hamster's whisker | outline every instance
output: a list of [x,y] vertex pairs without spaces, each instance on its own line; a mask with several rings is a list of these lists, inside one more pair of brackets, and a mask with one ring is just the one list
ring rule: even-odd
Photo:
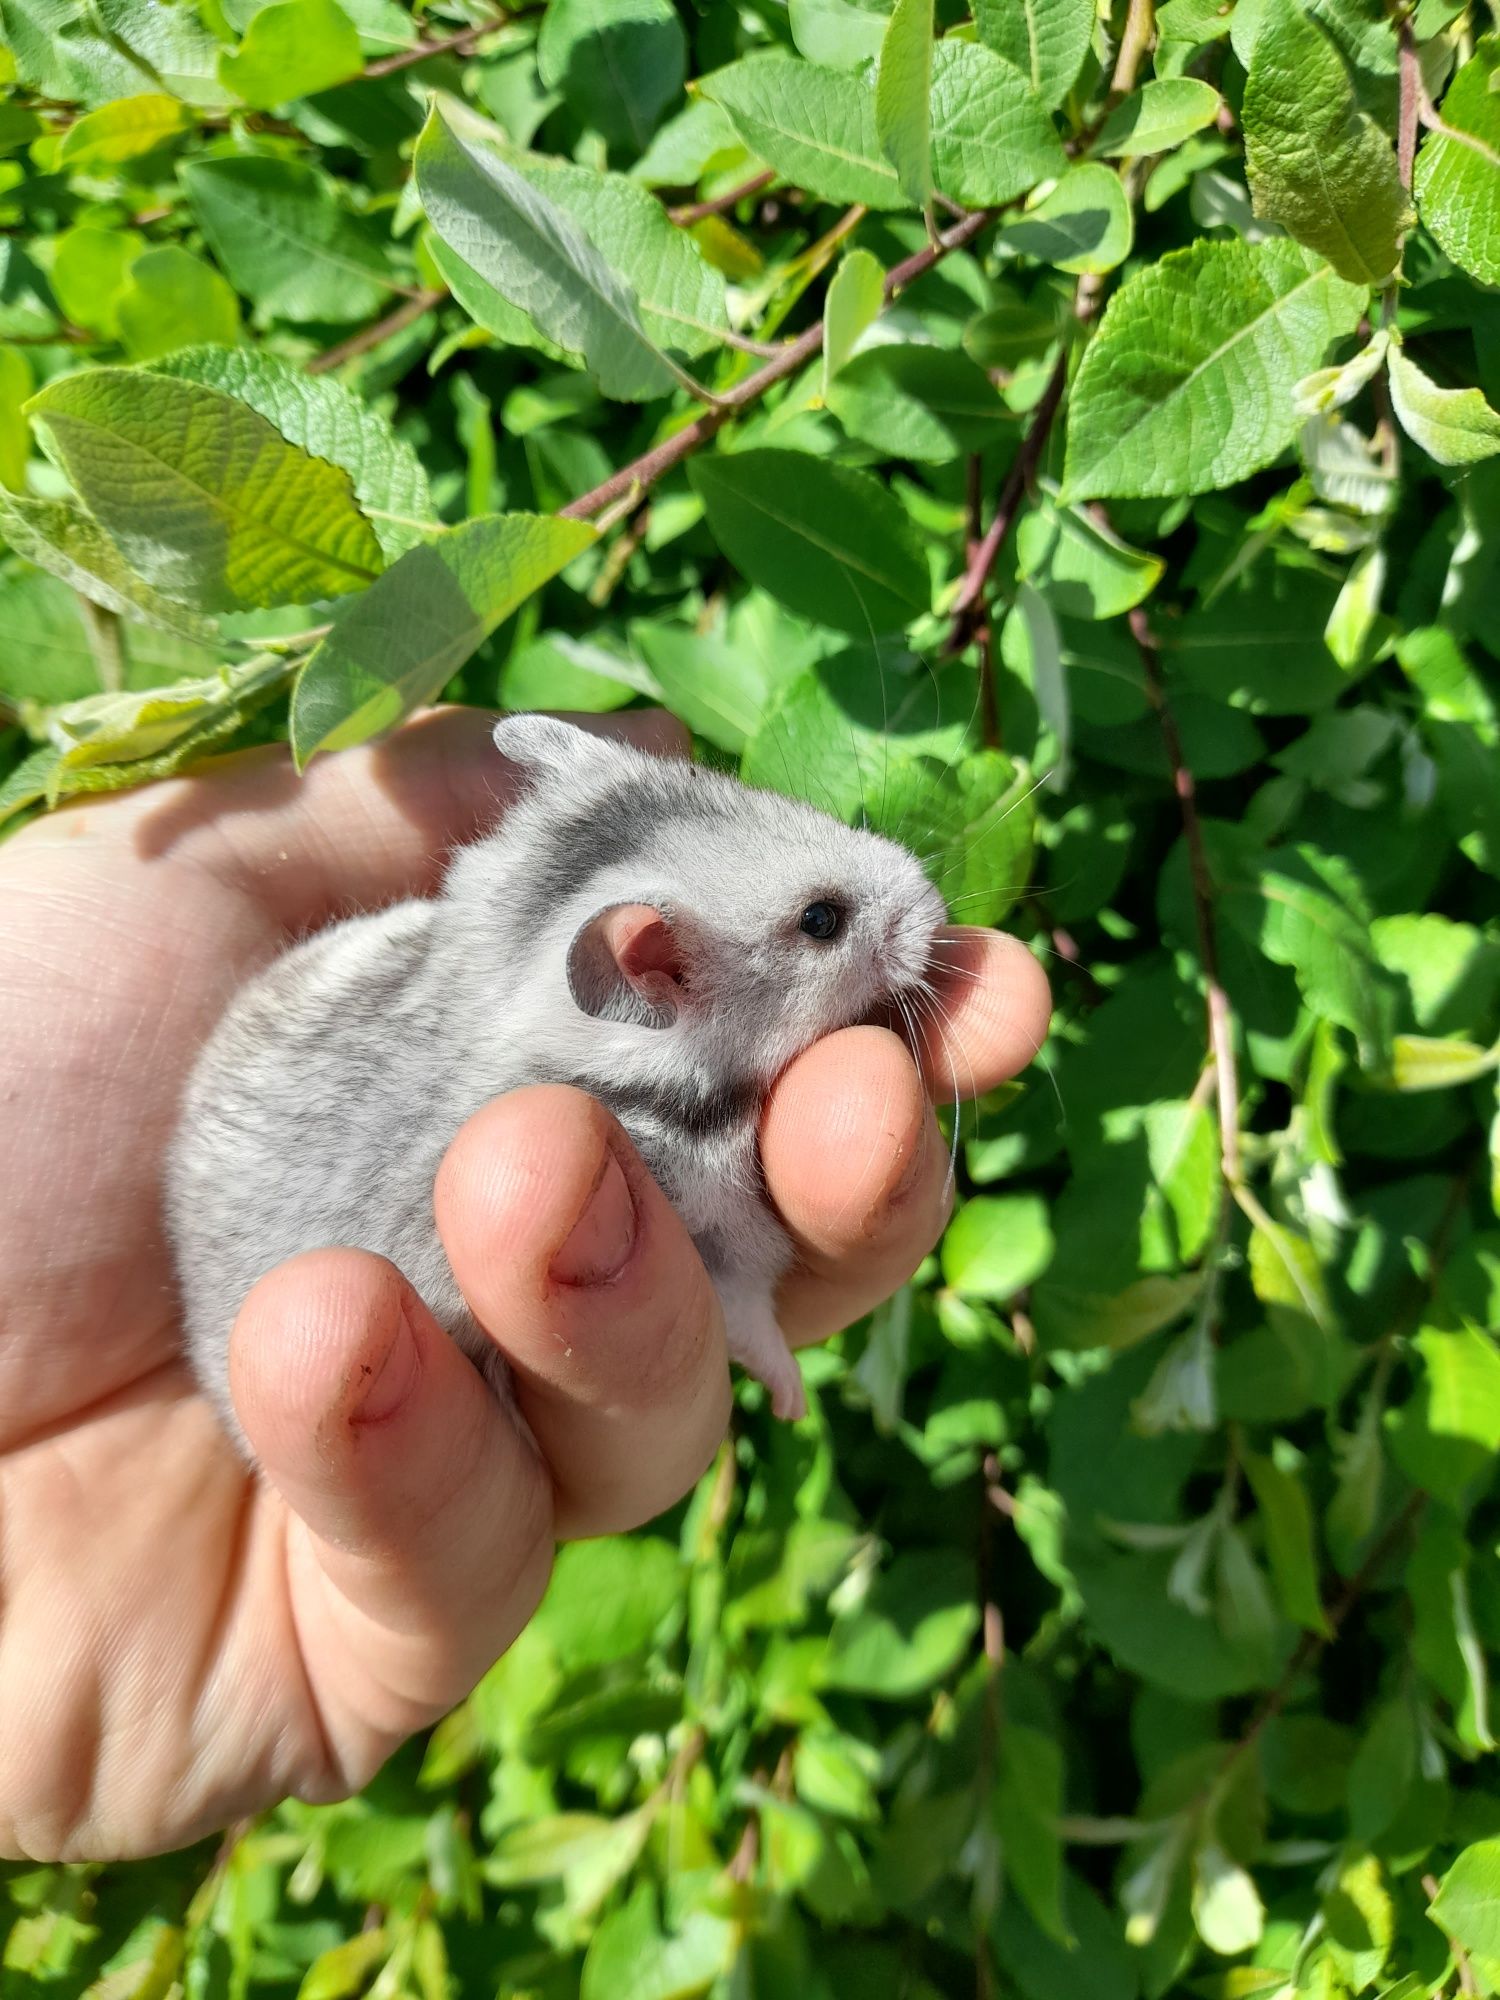
[[[927,980],[923,979],[911,988],[913,1001],[925,1018],[930,1019],[948,1066],[953,1092],[954,1122],[950,1148],[947,1185],[951,1187],[956,1179],[956,1159],[961,1137],[962,1102],[946,1015],[938,996]],[[972,1065],[967,1059],[972,1097],[975,1080]],[[924,1031],[923,1042],[927,1047],[927,1039]]]

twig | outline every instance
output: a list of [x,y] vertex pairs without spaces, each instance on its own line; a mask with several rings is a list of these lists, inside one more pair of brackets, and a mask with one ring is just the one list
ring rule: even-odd
[[1131,0],[1128,14],[1106,103],[1107,108],[1111,109],[1134,89],[1140,64],[1151,42],[1155,27],[1153,0]]
[[[975,545],[971,538],[964,577],[951,609],[951,625],[944,651],[950,655],[960,651],[979,634],[981,601],[992,570],[1035,473],[1061,404],[1067,381],[1068,344],[1065,339],[1049,381],[1033,411],[1028,429],[998,497],[995,516],[986,535]],[[1084,274],[1074,293],[1073,319],[1080,326],[1086,326],[1094,316],[1106,282],[1098,274]]]
[[[990,621],[982,606],[977,608],[972,637],[979,656],[979,691],[983,739],[986,747],[996,749],[1004,748],[994,676],[993,633]],[[982,455],[976,452],[969,455],[966,468],[966,530],[965,557],[966,565],[974,560],[983,539],[982,522],[983,491],[982,484]]]
[[1403,14],[1398,24],[1399,54],[1398,166],[1401,185],[1409,193],[1412,187],[1415,152],[1423,91],[1419,54],[1408,14]]
[[351,81],[367,81],[394,74],[439,55],[446,54],[468,54],[479,39],[505,25],[506,16],[499,15],[482,23],[470,26],[448,36],[418,43],[409,48],[371,62]]
[[640,507],[634,518],[614,542],[587,593],[588,601],[594,609],[602,609],[607,605],[633,557],[642,544],[650,524],[650,503]]
[[1322,1609],[1326,1630],[1323,1634],[1305,1631],[1277,1683],[1259,1704],[1244,1732],[1228,1753],[1215,1779],[1214,1790],[1221,1793],[1229,1776],[1256,1745],[1267,1727],[1282,1712],[1301,1674],[1337,1636],[1346,1619],[1372,1583],[1376,1574],[1424,1509],[1427,1495],[1415,1491],[1393,1517],[1341,1591]]
[[1239,1133],[1239,1092],[1232,1012],[1220,975],[1214,912],[1214,888],[1197,807],[1195,780],[1186,761],[1178,727],[1165,690],[1157,646],[1144,610],[1138,606],[1129,613],[1128,624],[1142,663],[1147,697],[1158,719],[1180,809],[1189,860],[1195,921],[1207,992],[1209,1044],[1216,1075],[1222,1170],[1225,1180],[1232,1190],[1241,1184]]
[[771,184],[775,177],[774,170],[765,169],[715,199],[696,202],[668,209],[668,218],[679,227],[688,227],[706,218],[724,213]]
[[[667,472],[710,441],[729,419],[756,401],[820,351],[825,331],[821,320],[798,337],[764,367],[724,393],[719,403],[561,510],[563,517],[587,519],[636,486],[643,493]],[[975,211],[939,238],[891,269],[883,284],[885,302],[947,255],[973,240],[998,211]]]
[[347,361],[373,348],[414,322],[441,302],[448,295],[441,290],[423,289],[415,293],[376,322],[315,357],[306,364],[306,372],[314,375],[332,371]]
[[989,529],[973,549],[952,610],[952,625],[945,651],[956,652],[969,642],[977,628],[974,613],[980,608],[989,576],[1031,482],[1058,411],[1066,383],[1068,356],[1066,346],[1062,347],[1048,382],[1031,416],[1030,424],[1004,480]]

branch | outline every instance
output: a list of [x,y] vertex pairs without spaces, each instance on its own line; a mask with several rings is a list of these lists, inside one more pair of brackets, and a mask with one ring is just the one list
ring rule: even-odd
[[506,24],[506,16],[499,15],[482,23],[469,26],[449,36],[416,43],[410,48],[379,59],[365,66],[350,82],[371,80],[397,73],[439,55],[471,53],[473,45],[486,34],[493,32]]
[[[667,472],[709,442],[729,419],[754,403],[820,352],[825,331],[821,320],[801,334],[764,367],[727,391],[716,405],[561,510],[562,517],[587,519],[626,494],[645,491]],[[950,253],[966,245],[992,220],[998,209],[974,212],[886,274],[883,301],[888,304],[897,293]]]
[[416,292],[380,319],[335,346],[316,356],[306,364],[306,372],[314,375],[332,371],[347,361],[379,345],[386,339],[413,323],[441,302],[448,295],[443,290],[425,289]]
[[1423,1511],[1427,1496],[1420,1491],[1412,1493],[1380,1534],[1363,1561],[1335,1598],[1322,1608],[1327,1633],[1304,1632],[1278,1682],[1257,1707],[1247,1727],[1226,1758],[1217,1775],[1213,1789],[1220,1792],[1231,1774],[1251,1751],[1271,1721],[1282,1712],[1300,1675],[1336,1638],[1346,1619],[1371,1585],[1376,1574]]
[[1111,109],[1134,89],[1140,64],[1151,42],[1155,27],[1153,0],[1131,0],[1126,25],[1121,41],[1106,103],[1107,108]]
[[1239,1138],[1239,1095],[1232,1012],[1220,975],[1214,912],[1214,884],[1208,862],[1197,805],[1195,781],[1186,761],[1177,724],[1166,693],[1157,646],[1144,610],[1138,606],[1128,614],[1129,627],[1142,662],[1147,696],[1158,719],[1180,809],[1190,866],[1195,921],[1207,991],[1209,1044],[1216,1075],[1222,1170],[1230,1189],[1237,1189],[1241,1181]]
[[1408,15],[1403,14],[1398,26],[1399,58],[1398,166],[1401,185],[1409,194],[1412,188],[1414,163],[1423,92],[1419,53]]
[[1066,345],[1060,350],[1053,372],[1033,412],[1020,447],[1006,475],[989,529],[973,548],[952,611],[952,626],[945,650],[951,653],[961,650],[973,635],[975,612],[979,610],[991,570],[1030,485],[1059,408],[1066,382],[1068,357]]
[[[982,623],[979,614],[985,587],[1022,501],[1028,491],[1059,410],[1066,383],[1069,345],[1065,339],[1053,372],[1031,416],[1031,422],[998,496],[995,516],[986,535],[969,549],[965,574],[951,609],[952,624],[944,652],[955,654],[971,641]],[[1080,326],[1087,325],[1096,310],[1104,282],[1097,276],[1089,273],[1081,278],[1074,294],[1073,317]]]
[[765,169],[715,199],[697,202],[667,209],[669,220],[681,227],[688,227],[705,218],[721,214],[734,207],[741,201],[761,191],[775,179],[774,170]]

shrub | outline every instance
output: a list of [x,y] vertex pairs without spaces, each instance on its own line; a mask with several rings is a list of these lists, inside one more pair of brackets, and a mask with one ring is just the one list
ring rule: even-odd
[[4,0],[0,260],[0,814],[155,778],[225,745],[288,733],[299,761],[369,737],[435,697],[603,710],[661,700],[748,778],[921,837],[960,918],[1019,928],[1054,972],[1058,1019],[1034,1071],[957,1121],[960,1202],[941,1250],[897,1299],[807,1361],[813,1415],[777,1428],[752,1388],[702,1489],[649,1533],[563,1551],[543,1613],[468,1702],[346,1806],[285,1806],[216,1849],[127,1868],[7,1869],[3,1993],[620,1996],[1200,1996],[1220,2000],[1500,1991],[1500,1820],[1487,1670],[1500,1640],[1495,1069],[1500,1056],[1500,39],[1479,0],[1167,0],[974,0],[789,0],[562,0],[509,18],[447,0],[417,21],[393,0]]

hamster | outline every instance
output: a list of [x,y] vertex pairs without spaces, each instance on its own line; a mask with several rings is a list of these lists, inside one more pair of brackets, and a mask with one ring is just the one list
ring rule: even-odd
[[339,922],[288,949],[235,998],[195,1064],[167,1160],[166,1205],[184,1309],[186,1348],[198,1379],[242,1451],[227,1382],[230,1332],[242,1301],[260,1275],[299,1251],[339,1244],[392,1259],[454,1339],[503,1394],[509,1371],[459,1293],[435,1227],[433,1189],[441,1160],[462,1124],[494,1095],[531,1082],[569,1082],[595,1095],[616,1115],[689,1229],[722,1302],[730,1354],[768,1386],[777,1415],[793,1419],[805,1410],[801,1373],[775,1319],[774,1292],[793,1247],[765,1196],[758,1156],[759,1119],[768,1087],[792,1059],[829,1031],[865,1019],[923,985],[946,907],[913,855],[895,843],[696,764],[661,759],[546,716],[520,714],[496,725],[496,746],[523,774],[522,794],[493,832],[456,852],[438,894]]

